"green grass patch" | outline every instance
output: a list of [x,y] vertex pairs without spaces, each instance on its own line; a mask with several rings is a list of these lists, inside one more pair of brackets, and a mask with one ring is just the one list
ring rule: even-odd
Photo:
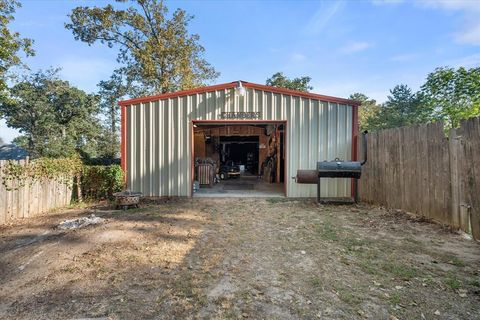
[[465,267],[466,263],[460,258],[453,254],[447,253],[443,253],[435,252],[428,250],[425,253],[429,255],[434,259],[440,262],[458,267]]
[[333,286],[337,292],[340,299],[341,300],[351,306],[358,306],[362,301],[362,299],[357,295],[355,293],[351,288],[347,288],[337,285]]
[[408,237],[404,239],[406,240],[406,241],[412,244],[420,246],[424,244],[420,241],[411,237]]
[[475,287],[480,288],[480,276],[479,278],[473,279],[469,281],[469,283],[470,285]]
[[274,197],[276,198],[267,198],[266,201],[267,202],[271,204],[283,203],[287,202],[292,201],[291,199],[279,197]]
[[317,288],[322,287],[323,282],[322,281],[320,277],[316,276],[315,276],[310,279],[310,283],[313,287]]
[[366,273],[373,275],[374,275],[378,274],[380,270],[372,260],[368,259],[362,259],[358,264],[361,269]]
[[[75,201],[73,202],[67,206],[60,209],[86,209],[91,207],[97,204],[97,202],[95,202],[86,200],[81,202]],[[55,209],[54,211],[56,211]]]
[[402,298],[401,300],[401,295],[397,292],[395,292],[391,294],[389,299],[390,303],[394,305],[398,305],[401,304]]
[[452,255],[448,255],[443,257],[445,259],[444,261],[449,264],[459,267],[463,267],[466,265],[464,261],[456,256]]
[[462,287],[462,283],[452,274],[450,274],[450,276],[444,279],[443,283],[448,287],[453,290],[456,290]]
[[400,247],[404,250],[410,253],[423,253],[425,250],[423,243],[415,239],[409,238],[407,237]]
[[315,225],[315,228],[323,240],[332,241],[338,241],[339,237],[337,228],[329,221],[328,220],[323,223]]
[[342,237],[342,243],[347,251],[350,253],[359,253],[364,251],[365,249],[364,247],[368,245],[369,241],[365,239],[361,239],[353,237],[356,235],[350,236],[346,235],[345,237]]
[[370,248],[364,250],[352,251],[355,255],[356,259],[355,258],[356,263],[363,272],[373,275],[378,275],[383,274],[383,270],[381,269],[380,265],[382,261],[380,258],[380,252],[375,248],[370,247]]
[[419,272],[416,268],[401,264],[397,263],[389,262],[382,264],[382,269],[397,278],[405,280],[409,280],[417,276]]
[[427,285],[430,286],[435,285],[437,283],[432,276],[427,276],[426,278],[422,279],[422,282]]

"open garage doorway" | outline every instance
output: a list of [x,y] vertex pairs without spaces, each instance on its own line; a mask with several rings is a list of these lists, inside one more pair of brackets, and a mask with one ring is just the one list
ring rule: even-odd
[[193,121],[193,166],[194,172],[192,185],[193,195],[199,197],[285,197],[286,143],[285,139],[286,122],[256,122],[237,121],[233,122],[205,121]]

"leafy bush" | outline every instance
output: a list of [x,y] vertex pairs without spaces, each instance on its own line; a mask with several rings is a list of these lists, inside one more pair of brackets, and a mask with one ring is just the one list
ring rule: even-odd
[[[55,180],[64,183],[70,187],[72,186],[72,177],[82,171],[82,160],[78,157],[71,157],[69,158],[40,158],[29,161],[21,162],[10,160],[1,168],[2,172],[2,179],[1,183],[5,186],[7,190],[15,190],[21,188],[27,183],[33,183],[38,180],[44,179]],[[12,181],[16,181],[16,187],[12,186]]]
[[112,165],[108,166],[84,166],[81,183],[83,196],[87,199],[93,200],[104,199],[111,199],[113,194],[122,190],[124,185],[124,176],[123,171],[119,165]]

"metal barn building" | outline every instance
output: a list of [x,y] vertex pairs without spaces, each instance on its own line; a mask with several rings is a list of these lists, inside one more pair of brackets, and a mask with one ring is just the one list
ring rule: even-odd
[[[338,159],[347,160],[357,160],[356,146],[358,102],[346,99],[268,86],[242,81],[229,83],[164,94],[121,101],[121,163],[126,175],[126,183],[129,190],[142,192],[146,196],[156,197],[167,196],[195,196],[204,192],[208,195],[228,194],[229,190],[246,190],[253,196],[258,189],[258,194],[268,195],[271,189],[277,195],[292,197],[316,197],[316,186],[297,184],[293,178],[298,169],[315,169],[317,161]],[[322,197],[347,198],[354,196],[351,179],[323,179],[321,183]],[[205,161],[211,162],[214,173],[208,185],[203,185],[199,169]],[[238,168],[242,175],[239,179],[229,178]]]

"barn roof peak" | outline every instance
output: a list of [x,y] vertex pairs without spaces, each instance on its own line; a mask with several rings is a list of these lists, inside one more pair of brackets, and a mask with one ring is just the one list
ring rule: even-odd
[[319,94],[277,87],[253,83],[241,80],[231,82],[207,86],[203,86],[192,89],[148,96],[130,99],[118,102],[120,106],[124,106],[141,103],[166,99],[171,98],[220,90],[235,88],[240,82],[244,88],[251,88],[264,91],[281,94],[301,97],[335,103],[355,106],[359,107],[360,102],[353,100]]

